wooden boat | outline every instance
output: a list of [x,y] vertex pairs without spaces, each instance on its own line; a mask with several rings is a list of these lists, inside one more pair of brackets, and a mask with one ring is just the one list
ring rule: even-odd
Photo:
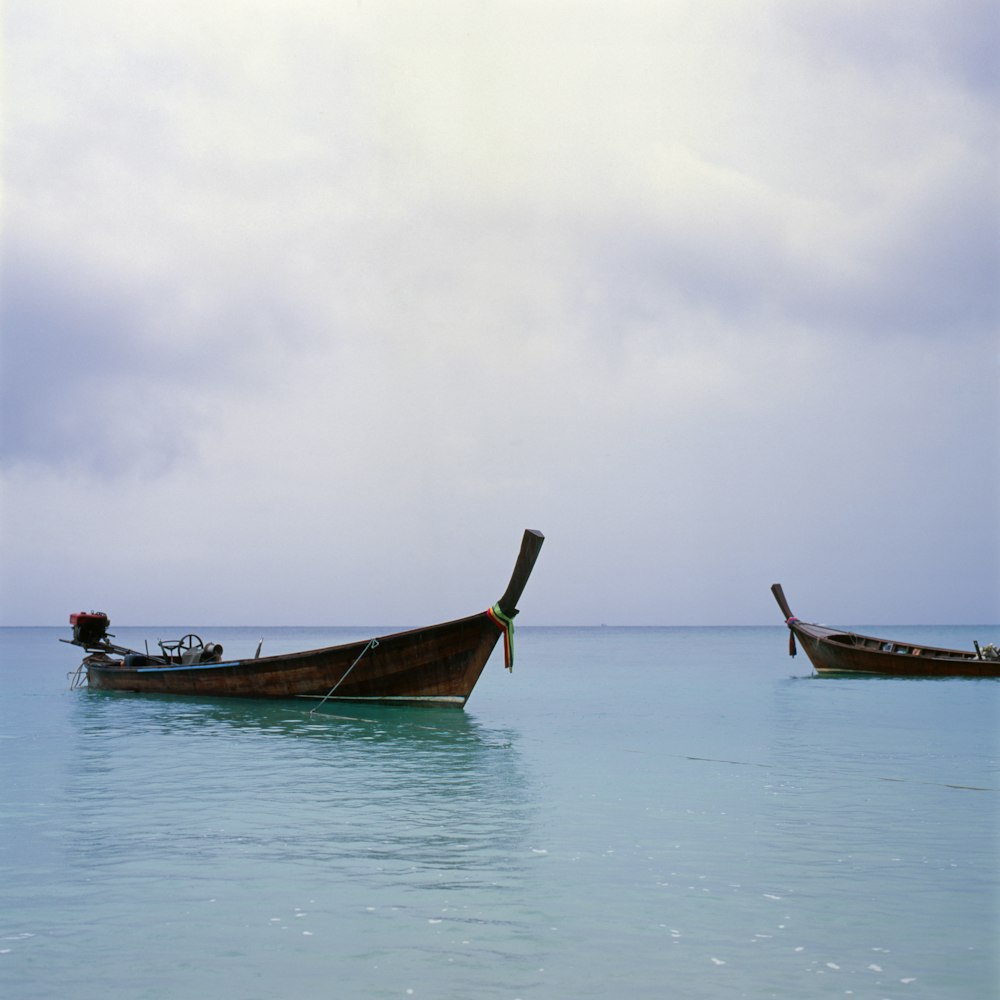
[[819,674],[868,674],[913,677],[947,676],[990,677],[1000,676],[1000,651],[991,644],[981,648],[975,643],[975,651],[954,650],[874,637],[801,621],[792,615],[780,584],[774,584],[771,589],[789,627],[789,654],[795,656],[797,638]]
[[222,647],[190,634],[176,641],[160,642],[157,656],[115,645],[106,629],[111,622],[103,612],[82,612],[69,616],[74,638],[60,640],[85,648],[88,653],[76,673],[76,683],[95,689],[157,694],[255,698],[296,698],[337,701],[451,705],[464,707],[499,638],[503,636],[506,667],[513,665],[513,616],[545,537],[539,532],[526,529],[508,588],[490,609],[461,619],[345,644],[290,654],[260,656],[260,644],[253,659],[224,660]]

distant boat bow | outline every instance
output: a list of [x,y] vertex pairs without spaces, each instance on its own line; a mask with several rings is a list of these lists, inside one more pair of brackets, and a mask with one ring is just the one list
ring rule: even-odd
[[817,672],[823,674],[864,674],[918,677],[947,676],[974,677],[1000,677],[1000,653],[992,644],[972,651],[954,650],[879,638],[800,621],[792,614],[780,584],[773,584],[771,589],[789,628],[789,653],[794,657],[798,640]]

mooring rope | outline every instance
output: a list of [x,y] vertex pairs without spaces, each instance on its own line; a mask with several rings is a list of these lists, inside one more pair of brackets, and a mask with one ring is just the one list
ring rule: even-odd
[[85,661],[82,661],[75,671],[68,672],[67,677],[70,683],[70,690],[76,690],[83,687],[86,682],[81,676],[85,667]]
[[376,638],[372,638],[365,646],[351,665],[334,686],[321,701],[310,710],[310,715],[314,714],[317,709],[330,698],[343,682],[368,650],[378,647],[379,643]]

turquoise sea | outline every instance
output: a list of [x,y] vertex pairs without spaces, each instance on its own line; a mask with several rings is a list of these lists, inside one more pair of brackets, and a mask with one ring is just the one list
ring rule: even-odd
[[[69,689],[66,676],[79,662],[78,650],[56,642],[69,628],[0,629],[0,995],[11,1000],[169,1000],[202,996],[220,1000],[422,1000],[604,1000],[852,997],[861,1000],[982,1000],[1000,995],[1000,735],[1000,681],[816,678],[805,656],[788,659],[786,628],[549,628],[519,627],[512,675],[496,651],[466,710],[329,705],[314,715],[305,704],[147,697]],[[299,649],[370,636],[392,629],[245,629],[193,628],[234,655]],[[876,634],[963,648],[1000,640],[1000,627],[866,627]],[[193,630],[186,627],[113,630],[129,646]]]

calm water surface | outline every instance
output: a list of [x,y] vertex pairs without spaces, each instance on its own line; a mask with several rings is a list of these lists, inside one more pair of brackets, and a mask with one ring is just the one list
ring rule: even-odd
[[[298,703],[160,698],[68,690],[65,674],[79,662],[76,649],[55,642],[69,629],[0,629],[3,694],[0,703],[0,995],[21,1000],[65,996],[80,1000],[399,998],[452,1000],[834,997],[979,1000],[1000,995],[998,849],[1000,681],[987,680],[819,679],[803,656],[789,660],[782,628],[546,629],[519,628],[513,676],[496,652],[466,710],[325,706],[321,715]],[[386,629],[203,629],[201,636],[225,643],[227,655],[251,655],[261,634],[270,653],[367,637]],[[880,629],[884,635],[964,648],[1000,638],[997,627]],[[119,641],[133,646],[190,629],[115,630]]]

